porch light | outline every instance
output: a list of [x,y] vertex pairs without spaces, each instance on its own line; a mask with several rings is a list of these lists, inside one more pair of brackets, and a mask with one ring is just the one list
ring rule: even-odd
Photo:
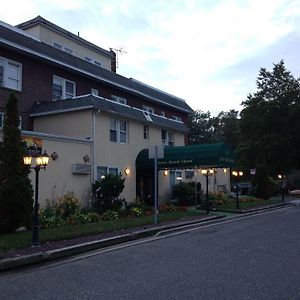
[[130,169],[129,168],[125,168],[124,171],[124,172],[127,177],[130,173]]
[[164,176],[168,176],[168,170],[164,170],[163,173]]
[[39,211],[38,213],[39,207],[38,199],[39,183],[39,173],[40,169],[44,169],[45,170],[49,162],[49,156],[45,151],[42,155],[34,157],[35,159],[35,165],[31,166],[32,160],[33,157],[29,156],[24,156],[23,159],[24,165],[28,166],[35,171],[36,176],[35,177],[35,195],[33,220],[32,233],[32,246],[38,246],[39,244]]
[[235,171],[232,171],[232,175],[236,178],[236,209],[239,209],[239,179],[238,181],[239,177],[243,176],[243,172],[238,170]]

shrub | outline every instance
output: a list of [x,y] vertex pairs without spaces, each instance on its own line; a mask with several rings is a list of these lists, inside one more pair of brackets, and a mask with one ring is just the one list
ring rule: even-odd
[[89,212],[91,213],[87,213],[86,215],[90,223],[99,222],[100,220],[100,215],[94,212]]
[[110,210],[105,211],[101,216],[101,219],[105,221],[112,220],[117,220],[119,217],[118,212]]
[[173,186],[172,195],[173,198],[177,200],[179,206],[180,205],[190,205],[194,203],[194,198],[195,188],[193,187],[193,183],[187,182],[189,183],[181,182],[180,183]]
[[143,213],[143,209],[139,207],[132,207],[130,212],[130,216],[135,217],[141,216]]
[[55,206],[56,215],[64,219],[69,218],[67,217],[73,216],[80,213],[81,203],[79,199],[75,197],[73,192],[68,192],[63,196],[61,197]]
[[42,229],[51,228],[57,227],[62,225],[66,223],[61,219],[62,218],[55,216],[47,217],[42,213],[44,212],[40,212],[39,218],[40,224],[40,226]]
[[124,188],[124,183],[125,179],[122,179],[121,175],[108,174],[104,178],[97,181],[93,184],[93,207],[97,212],[101,214],[108,210],[113,210],[118,211],[122,207],[124,203],[124,199],[120,199],[118,198]]

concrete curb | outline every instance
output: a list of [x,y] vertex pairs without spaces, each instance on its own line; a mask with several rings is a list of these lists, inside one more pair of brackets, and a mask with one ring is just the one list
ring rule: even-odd
[[156,227],[143,230],[134,231],[128,234],[121,235],[84,243],[53,250],[51,250],[34,254],[0,260],[0,271],[6,271],[20,267],[26,266],[34,264],[41,263],[76,255],[82,253],[99,249],[123,243],[155,235],[157,233],[160,231],[173,229],[178,228],[189,225],[196,225],[200,223],[208,222],[219,219],[225,216],[211,216],[199,220],[195,220],[183,222],[179,224],[174,224],[158,226]]
[[223,212],[234,213],[239,214],[254,213],[267,210],[278,209],[283,207],[284,206],[293,206],[297,205],[292,203],[286,202],[282,202],[284,203],[281,203],[265,206],[255,208],[251,209],[241,210],[223,209],[217,209],[214,211]]

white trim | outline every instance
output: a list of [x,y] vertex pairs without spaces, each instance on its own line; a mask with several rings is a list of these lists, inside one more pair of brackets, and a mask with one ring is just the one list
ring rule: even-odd
[[69,108],[63,109],[52,111],[37,113],[29,114],[30,117],[35,117],[39,116],[52,115],[61,113],[77,111],[83,110],[92,109],[95,107],[91,105],[90,106],[86,106],[74,108]]
[[45,133],[33,131],[23,131],[22,129],[21,134],[23,136],[34,136],[51,140],[63,141],[67,141],[76,143],[87,144],[92,144],[92,141],[88,139],[78,138],[71,137],[67,136],[60,135],[56,135]]
[[[6,40],[2,38],[0,38],[0,42],[24,51],[28,53],[33,54],[39,57],[55,63],[62,66],[66,67],[81,73],[105,82],[111,84],[116,87],[119,87],[128,91],[129,91],[133,92],[137,94],[153,100],[157,102],[162,103],[168,106],[173,107],[181,111],[183,111],[187,113],[191,113],[191,111],[177,106],[150,96],[144,93],[138,91],[132,88],[119,84],[115,82],[96,75],[73,66],[52,58],[47,55],[42,54],[38,52],[19,45],[15,43]],[[126,78],[126,79],[130,80],[131,79]]]

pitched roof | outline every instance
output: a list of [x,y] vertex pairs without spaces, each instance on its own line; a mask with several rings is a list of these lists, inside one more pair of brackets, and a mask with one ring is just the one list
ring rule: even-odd
[[30,113],[30,117],[35,117],[62,113],[66,113],[74,111],[91,109],[96,110],[104,111],[111,114],[122,117],[138,121],[147,124],[161,127],[163,128],[175,130],[183,132],[187,132],[187,128],[184,123],[171,119],[153,114],[150,114],[150,121],[146,116],[144,112],[140,109],[126,105],[120,104],[111,100],[105,99],[105,98],[93,95],[85,95],[70,99],[48,102],[35,102]]
[[93,79],[102,82],[102,83],[127,92],[155,103],[159,103],[163,105],[168,106],[186,113],[190,113],[193,111],[187,103],[182,99],[151,87],[136,80],[133,80],[120,75],[97,66],[77,57],[55,48],[45,43],[39,41],[35,38],[29,36],[25,31],[24,33],[19,29],[4,23],[0,21],[0,46],[5,47],[29,56],[33,56],[34,58],[46,61],[49,63],[57,65],[68,70]]

